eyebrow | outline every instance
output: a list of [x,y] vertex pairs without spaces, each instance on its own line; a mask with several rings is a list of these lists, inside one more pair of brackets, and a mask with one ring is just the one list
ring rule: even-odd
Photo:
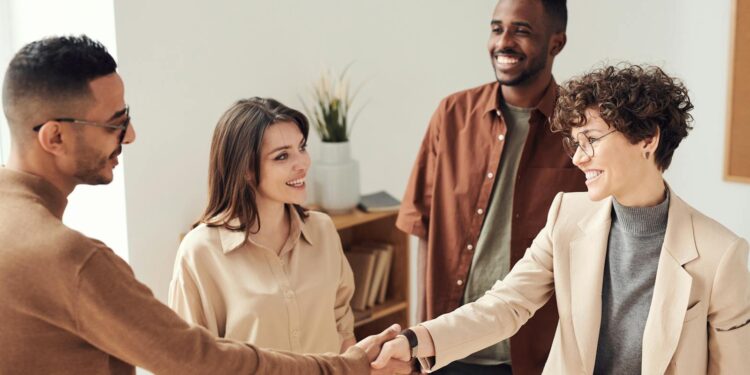
[[270,155],[276,153],[276,152],[291,148],[291,146],[289,145],[285,145],[276,148],[268,152],[267,155]]
[[127,107],[119,111],[115,112],[112,116],[108,121],[110,121],[118,118],[122,116],[126,113],[127,109]]
[[[291,148],[291,145],[285,145],[276,148],[268,152],[267,155],[270,155],[276,153],[276,152]],[[303,145],[307,143],[307,140],[304,138],[303,137],[299,145]]]
[[[533,30],[533,28],[530,23],[523,21],[514,21],[510,23],[512,24],[511,25],[517,26],[521,26],[526,27],[532,30]],[[492,20],[491,23],[491,25],[502,25],[502,21],[498,20]]]

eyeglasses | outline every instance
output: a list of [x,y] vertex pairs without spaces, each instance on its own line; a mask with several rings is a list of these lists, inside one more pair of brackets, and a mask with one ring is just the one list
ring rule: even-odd
[[121,131],[119,137],[118,136],[119,143],[122,143],[127,132],[127,129],[131,122],[131,118],[129,115],[129,106],[126,106],[121,116],[125,117],[118,123],[113,124],[103,123],[96,122],[71,118],[55,118],[47,121],[32,128],[35,131],[39,131],[43,125],[50,121],[60,122],[64,122],[76,124],[93,126],[97,127],[113,129],[118,129]]
[[595,154],[593,144],[599,141],[603,138],[617,131],[618,130],[613,130],[599,137],[595,138],[586,136],[584,133],[579,133],[576,140],[570,137],[563,138],[563,142],[564,148],[566,152],[571,159],[573,158],[578,148],[580,148],[589,158],[593,158]]

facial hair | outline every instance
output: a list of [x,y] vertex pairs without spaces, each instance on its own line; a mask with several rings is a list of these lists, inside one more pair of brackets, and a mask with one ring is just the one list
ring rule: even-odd
[[[521,86],[527,83],[541,71],[546,67],[548,55],[545,53],[548,49],[548,45],[544,45],[542,50],[543,52],[536,56],[526,56],[528,63],[528,67],[517,76],[508,80],[502,80],[495,69],[495,72],[497,81],[502,85],[507,86]],[[511,49],[505,49],[497,52],[500,53],[512,55],[522,55]],[[493,63],[493,68],[495,68],[494,59],[494,52],[491,56]]]
[[79,147],[76,152],[76,171],[74,175],[78,180],[85,184],[92,185],[109,184],[112,180],[112,176],[105,175],[101,172],[106,168],[110,168],[108,164],[111,158],[115,157],[121,153],[121,145],[111,154],[104,156],[95,149],[91,147],[84,142],[79,142]]

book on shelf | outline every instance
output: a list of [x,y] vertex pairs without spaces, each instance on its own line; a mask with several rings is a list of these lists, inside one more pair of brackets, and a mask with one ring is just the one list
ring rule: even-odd
[[347,251],[345,254],[354,275],[355,286],[355,290],[350,303],[353,309],[358,310],[363,310],[367,308],[368,297],[368,293],[374,270],[376,261],[376,254],[372,252],[361,252]]
[[395,198],[385,191],[378,191],[378,192],[362,196],[358,205],[359,208],[367,212],[379,212],[397,210],[400,206],[400,202]]
[[[355,275],[355,291],[351,306],[355,309],[363,309],[362,299],[364,299],[364,308],[371,308],[377,303],[381,303],[385,302],[385,298],[393,255],[393,246],[387,243],[373,242],[368,242],[355,245],[347,252],[347,257],[351,259],[368,257],[372,257],[372,265],[364,266],[360,264],[353,264],[350,259],[350,264]],[[356,282],[359,277],[360,281]]]
[[379,291],[377,299],[377,303],[380,304],[385,303],[388,284],[392,264],[393,252],[393,246],[389,244],[387,246],[387,256],[386,265],[384,270],[381,284],[379,288]]

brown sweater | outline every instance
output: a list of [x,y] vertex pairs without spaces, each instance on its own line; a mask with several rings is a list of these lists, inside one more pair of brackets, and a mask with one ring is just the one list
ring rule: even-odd
[[246,344],[215,338],[203,328],[190,326],[157,300],[146,286],[138,282],[129,266],[105,245],[65,226],[61,221],[67,198],[50,183],[38,177],[0,167],[0,374],[133,374],[135,365],[159,374],[367,374],[370,367],[363,351],[355,346],[342,356],[326,355],[311,356],[261,350]]

